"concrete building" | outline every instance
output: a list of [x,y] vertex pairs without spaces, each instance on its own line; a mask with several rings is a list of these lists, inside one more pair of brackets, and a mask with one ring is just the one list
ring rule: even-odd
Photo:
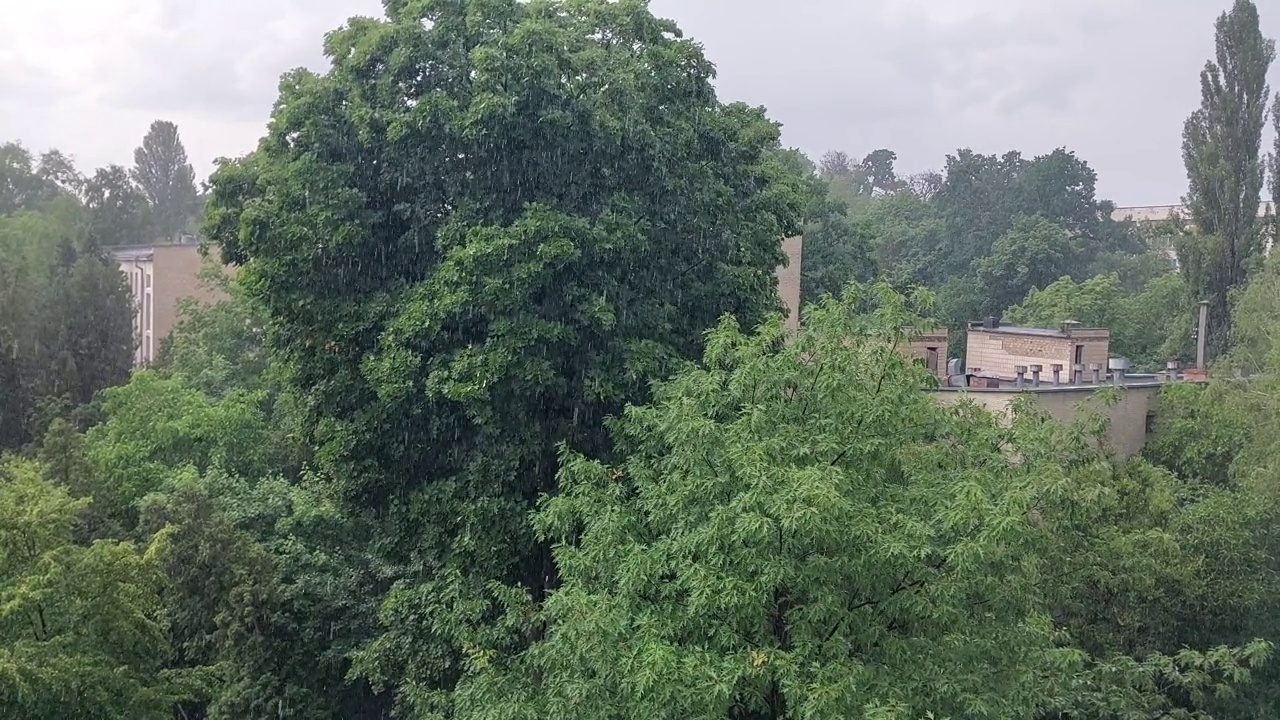
[[[1128,221],[1139,222],[1157,222],[1172,219],[1176,216],[1189,217],[1189,213],[1185,205],[1177,204],[1175,205],[1138,206],[1121,207],[1115,208],[1112,214],[1112,219],[1118,222]],[[1274,214],[1275,209],[1272,202],[1266,201],[1259,204],[1258,217],[1263,217]]]
[[1068,322],[1058,329],[1001,326],[993,317],[983,322],[971,324],[966,337],[965,375],[1013,381],[1017,374],[1017,368],[1037,365],[1048,371],[1056,365],[1063,372],[1086,372],[1093,366],[1105,370],[1109,357],[1109,330],[1098,328],[1084,328]]
[[[1184,205],[1135,206],[1114,208],[1112,219],[1118,222],[1130,221],[1137,223],[1149,223],[1160,222],[1180,218],[1189,223],[1190,214],[1188,208]],[[1261,218],[1274,216],[1276,209],[1271,201],[1264,201],[1259,204],[1257,216]],[[1176,266],[1177,256],[1175,247],[1169,246],[1163,249]],[[1273,242],[1272,236],[1268,235],[1265,240],[1264,252],[1269,253]]]
[[212,303],[222,298],[221,291],[204,286],[197,278],[204,263],[197,243],[189,241],[180,243],[116,247],[112,249],[112,253],[129,282],[135,305],[134,329],[136,341],[135,366],[145,366],[154,362],[162,340],[172,332],[178,321],[178,301],[185,297],[192,297],[202,302]]
[[948,347],[949,331],[944,327],[928,331],[923,333],[911,342],[903,346],[900,350],[906,356],[920,361],[936,376],[941,380],[945,380],[947,371],[945,359]]
[[782,240],[782,250],[787,258],[787,263],[777,268],[775,272],[777,280],[779,295],[788,312],[786,323],[789,330],[794,333],[799,330],[801,298],[801,276],[803,241],[803,236],[795,236]]
[[[1034,405],[1052,418],[1068,424],[1085,413],[1098,413],[1108,420],[1106,442],[1124,459],[1142,451],[1157,411],[1161,386],[1173,382],[1204,382],[1207,378],[1201,367],[1181,371],[1174,362],[1161,374],[1130,374],[1127,359],[1109,357],[1109,330],[1100,328],[1084,328],[1068,321],[1057,329],[1002,327],[991,318],[969,326],[964,373],[947,377],[937,390],[940,402],[953,403],[968,399],[1001,417],[1010,419],[1019,398],[1030,397]],[[1106,405],[1096,392],[1106,386],[1119,390],[1119,401]],[[1202,306],[1200,317],[1202,332],[1206,321]]]
[[[1171,382],[1204,382],[1202,380],[1164,375],[1100,375],[1096,380],[1090,372],[1082,383],[1054,385],[1041,379],[1039,385],[1033,385],[1031,380],[1024,378],[1022,382],[988,381],[981,386],[965,387],[941,387],[935,391],[940,402],[951,404],[969,400],[1002,418],[1011,420],[1018,398],[1031,397],[1034,406],[1056,421],[1070,423],[1086,413],[1098,413],[1108,421],[1106,440],[1120,458],[1132,457],[1142,451],[1157,413],[1161,386]],[[1097,391],[1103,386],[1116,386],[1119,391],[1119,400],[1111,405],[1104,404]]]

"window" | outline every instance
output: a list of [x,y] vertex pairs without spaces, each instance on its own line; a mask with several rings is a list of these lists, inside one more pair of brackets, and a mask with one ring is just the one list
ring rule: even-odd
[[1076,345],[1074,352],[1074,358],[1073,363],[1077,365],[1083,365],[1084,351],[1084,345]]

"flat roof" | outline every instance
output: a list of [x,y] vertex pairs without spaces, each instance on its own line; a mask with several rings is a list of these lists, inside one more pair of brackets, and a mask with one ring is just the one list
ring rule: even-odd
[[[976,377],[975,381],[983,384],[968,386],[939,386],[936,390],[952,392],[1015,392],[1050,393],[1093,391],[1105,387],[1139,388],[1160,386],[1174,382],[1204,382],[1199,377],[1180,377],[1175,381],[1171,381],[1157,374],[1125,374],[1118,383],[1112,376],[1105,376],[1097,383],[1088,382],[1091,378],[1091,373],[1085,372],[1085,382],[1070,384],[1065,381],[1068,373],[1063,374],[1063,382],[1057,385],[1053,384],[1051,378],[1043,375],[1039,387],[1033,386],[1030,376],[1026,377],[1022,387],[1017,386],[1016,381],[1003,378]],[[998,387],[986,387],[985,383],[993,380],[998,383]]]
[[[1070,336],[1069,332],[1057,329],[1002,325],[994,328],[990,328],[979,325],[974,325],[966,328],[970,331],[975,331],[991,333],[1000,333],[1065,338]],[[1093,333],[1110,331],[1106,328],[1094,328],[1081,326],[1072,328],[1070,332],[1088,331]]]

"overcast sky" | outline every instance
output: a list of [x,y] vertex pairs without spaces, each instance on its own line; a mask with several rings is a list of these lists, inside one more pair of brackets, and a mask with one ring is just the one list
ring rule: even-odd
[[[720,97],[764,105],[783,126],[784,141],[816,157],[834,147],[858,156],[881,146],[897,151],[902,172],[942,167],[945,155],[962,146],[989,153],[1017,149],[1030,156],[1064,145],[1087,159],[1100,175],[1100,194],[1122,205],[1176,203],[1186,187],[1179,148],[1182,120],[1199,103],[1198,72],[1213,51],[1212,22],[1230,0],[652,0],[655,13],[676,19],[688,35],[701,41],[718,68]],[[322,70],[321,36],[353,14],[380,15],[379,0],[0,0],[6,35],[0,50],[0,140],[17,139],[38,152],[54,146],[72,154],[85,171],[111,162],[126,164],[152,119],[177,121],[199,177],[206,176],[215,157],[248,152],[263,130],[281,73],[300,64]],[[1257,0],[1266,34],[1280,37],[1280,0]],[[1272,71],[1272,88],[1280,89],[1279,66]]]

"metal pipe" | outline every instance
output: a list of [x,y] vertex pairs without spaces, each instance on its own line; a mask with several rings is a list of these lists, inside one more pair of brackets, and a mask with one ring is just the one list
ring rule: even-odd
[[1196,366],[1201,370],[1206,369],[1207,340],[1207,336],[1209,305],[1209,301],[1205,300],[1199,301]]

